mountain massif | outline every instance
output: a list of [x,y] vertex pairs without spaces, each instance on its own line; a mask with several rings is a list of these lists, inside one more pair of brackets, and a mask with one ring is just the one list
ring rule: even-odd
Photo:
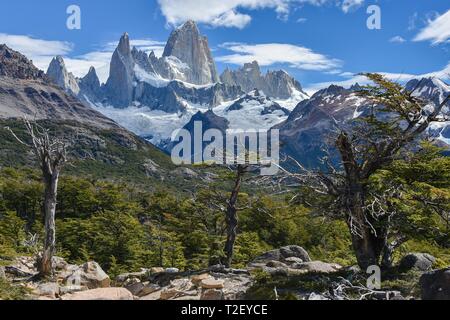
[[[122,36],[112,56],[109,79],[102,85],[93,67],[84,78],[77,79],[66,69],[63,58],[57,57],[52,61],[45,75],[68,94],[63,96],[69,99],[75,97],[167,152],[171,151],[170,137],[175,130],[182,128],[190,129],[194,120],[205,119],[209,127],[211,123],[220,123],[222,131],[228,129],[251,129],[262,130],[279,129],[283,152],[314,167],[333,134],[367,113],[371,104],[356,93],[361,87],[356,84],[348,89],[333,85],[316,93],[311,98],[304,92],[300,83],[283,70],[262,72],[257,61],[250,62],[235,70],[227,69],[219,76],[207,39],[200,32],[194,21],[188,21],[171,33],[161,57],[157,57],[154,52],[145,52],[132,47],[128,33]],[[413,79],[405,86],[418,97],[439,103],[450,93],[450,87],[440,79]],[[433,125],[429,133],[443,145],[450,144],[450,130],[446,122]],[[39,74],[38,69],[28,73]],[[448,107],[443,110],[448,114]]]
[[[70,155],[76,165],[72,167],[67,167],[67,171],[75,170],[78,174],[83,173],[109,179],[123,179],[142,182],[146,180],[158,183],[163,180],[182,180],[181,175],[171,172],[174,168],[171,164],[169,157],[149,143],[134,134],[86,104],[77,99],[74,95],[63,90],[60,86],[66,83],[75,84],[71,81],[55,83],[50,80],[48,75],[38,69],[26,57],[4,45],[0,45],[0,128],[9,127],[24,141],[30,140],[24,129],[23,119],[36,121],[46,128],[50,129],[51,133],[63,137],[70,150]],[[8,130],[1,129],[2,151],[0,155],[0,166],[14,166],[34,163],[35,161],[30,149],[18,143]],[[56,58],[49,69],[59,75],[61,80],[69,80],[72,76],[63,68],[58,68],[62,63],[61,59]],[[81,81],[81,87],[86,84]],[[85,79],[91,77],[90,73]]]

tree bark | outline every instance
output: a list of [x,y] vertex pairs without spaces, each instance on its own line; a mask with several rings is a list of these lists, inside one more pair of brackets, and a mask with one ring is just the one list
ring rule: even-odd
[[57,198],[57,192],[59,176],[59,170],[54,170],[52,174],[48,173],[44,175],[45,190],[44,199],[45,232],[44,248],[38,267],[40,275],[44,277],[51,276],[53,271],[52,264],[52,259],[56,250],[56,230],[55,221]]
[[231,268],[234,252],[234,248],[237,236],[238,220],[237,210],[236,205],[240,191],[243,177],[245,170],[243,166],[239,165],[237,169],[237,173],[235,181],[235,185],[233,189],[229,200],[227,206],[226,217],[227,237],[224,250],[226,256],[224,265],[228,268]]

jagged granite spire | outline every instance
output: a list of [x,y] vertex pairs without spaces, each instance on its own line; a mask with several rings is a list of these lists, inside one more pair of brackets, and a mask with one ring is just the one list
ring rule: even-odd
[[194,21],[188,21],[180,27],[172,32],[164,50],[163,57],[176,57],[189,68],[184,75],[186,79],[181,79],[191,83],[201,85],[219,82],[219,79],[214,61],[209,47],[207,38],[201,35],[199,29]]
[[263,75],[257,60],[250,63],[245,63],[242,67],[237,70],[233,71],[226,69],[221,76],[221,81],[226,84],[231,85],[238,85],[246,92],[256,89],[262,90],[266,96],[283,99],[289,99],[296,91],[306,97],[308,96],[303,90],[299,82],[294,79],[286,72],[282,70],[276,71],[270,71]]
[[90,69],[86,76],[82,78],[79,82],[80,92],[82,95],[87,97],[90,101],[94,101],[98,100],[101,95],[101,85],[95,69],[94,67],[90,67]]
[[48,68],[47,72],[47,76],[65,91],[75,96],[79,94],[80,90],[77,79],[75,78],[73,74],[68,72],[66,68],[64,60],[61,56],[56,56],[58,57],[53,58]]
[[105,87],[107,88],[105,93],[109,100],[114,106],[123,108],[127,107],[131,104],[133,97],[133,91],[134,71],[135,63],[132,55],[129,36],[126,32],[121,38],[112,58],[110,65],[110,75]]

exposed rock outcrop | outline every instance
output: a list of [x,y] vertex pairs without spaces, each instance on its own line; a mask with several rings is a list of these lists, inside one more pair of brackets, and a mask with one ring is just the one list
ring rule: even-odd
[[301,259],[302,262],[310,262],[311,260],[307,251],[301,247],[297,246],[287,246],[279,249],[273,250],[265,253],[255,259],[250,265],[251,266],[263,264],[273,261],[278,261],[282,262],[288,259],[293,257]]
[[180,61],[186,65],[184,75],[184,79],[178,79],[195,84],[201,85],[219,82],[219,79],[214,61],[209,47],[207,38],[201,35],[199,29],[194,21],[187,21],[186,23],[172,32],[163,53],[163,57],[176,57]]
[[97,75],[95,67],[91,67],[87,75],[80,79],[79,82],[80,93],[79,94],[81,99],[89,99],[89,101],[96,102],[100,100],[102,93],[100,81]]
[[32,62],[20,53],[11,49],[2,43],[0,46],[0,76],[3,77],[26,80],[42,80],[47,79],[44,72],[35,67]]
[[105,87],[105,94],[111,104],[117,107],[128,107],[133,100],[133,92],[134,88],[133,84],[134,80],[134,70],[135,62],[131,50],[129,35],[126,32],[121,38],[118,46],[114,52],[110,65],[110,74]]
[[304,92],[300,83],[293,78],[286,72],[282,70],[276,71],[270,71],[263,75],[257,61],[253,61],[252,63],[247,63],[242,67],[233,71],[229,69],[226,69],[221,76],[221,81],[230,85],[238,85],[246,92],[256,89],[262,90],[264,94],[270,97],[283,99],[287,99],[291,97],[295,94],[303,95],[303,99],[308,98],[308,95]]
[[400,261],[399,268],[402,272],[405,272],[414,269],[421,271],[430,271],[437,259],[429,254],[423,253],[412,253],[407,255]]
[[51,62],[48,68],[47,72],[47,76],[56,84],[65,91],[70,94],[77,96],[80,92],[80,88],[77,80],[73,74],[68,72],[66,68],[64,60],[61,56],[56,56]]
[[422,300],[450,300],[450,268],[445,269],[439,270],[426,273],[421,277],[420,282],[421,287],[422,291]]
[[[110,128],[119,129],[119,126],[114,122],[93,109],[80,102],[75,96],[64,91],[59,85],[53,84],[49,77],[35,67],[32,62],[19,53],[1,44],[0,49],[0,118],[26,118],[39,120],[46,119],[68,121],[74,121],[84,124],[88,124],[100,128]],[[62,67],[65,69],[63,61],[55,59],[51,70],[62,75],[66,73],[58,68]]]
[[133,295],[127,289],[123,288],[99,288],[97,289],[89,290],[75,293],[63,296],[61,300],[74,301],[127,301],[134,300]]

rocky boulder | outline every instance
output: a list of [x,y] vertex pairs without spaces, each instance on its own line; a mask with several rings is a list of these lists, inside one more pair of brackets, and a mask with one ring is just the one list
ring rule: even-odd
[[450,267],[445,269],[434,271],[423,274],[420,280],[420,284],[422,293],[422,300],[450,300]]
[[307,251],[301,247],[292,245],[294,246],[288,246],[278,249],[267,252],[256,258],[249,266],[259,266],[264,265],[270,262],[276,261],[283,262],[287,260],[285,259],[292,258],[299,258],[303,262],[310,262],[311,260]]
[[86,286],[90,289],[101,288],[105,288],[110,287],[111,281],[109,277],[103,270],[98,263],[94,262],[88,262],[83,265],[72,272],[65,280],[66,285],[77,285]]
[[424,253],[411,253],[407,255],[400,261],[399,268],[402,272],[405,272],[414,269],[421,271],[430,271],[432,268],[436,260],[436,258],[428,254]]
[[35,295],[42,296],[52,299],[55,299],[59,297],[60,293],[60,288],[58,284],[53,282],[51,283],[43,283],[38,285],[37,287],[33,292]]
[[38,272],[35,265],[36,261],[35,258],[31,257],[18,257],[12,264],[5,266],[5,273],[9,276],[13,278],[27,278],[32,277],[38,274]]
[[310,261],[312,262],[308,262],[299,264],[296,264],[292,267],[295,269],[308,271],[306,272],[311,273],[321,273],[325,274],[334,273],[340,271],[343,267],[337,264],[332,264],[319,261]]
[[75,293],[63,296],[61,300],[74,301],[118,301],[135,300],[131,292],[124,288],[99,288],[96,289],[80,292]]

